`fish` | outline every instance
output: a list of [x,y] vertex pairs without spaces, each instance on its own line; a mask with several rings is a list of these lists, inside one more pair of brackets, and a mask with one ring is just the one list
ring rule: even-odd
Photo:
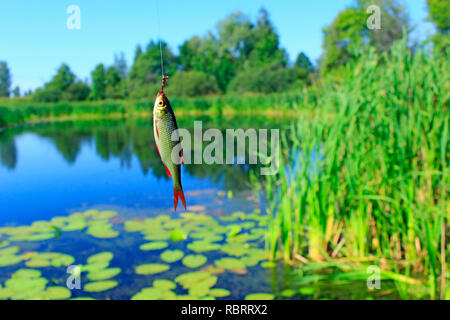
[[[186,210],[186,202],[181,181],[181,164],[173,162],[172,155],[173,149],[180,144],[180,138],[178,132],[178,128],[174,112],[168,99],[163,90],[164,89],[165,81],[169,77],[164,77],[161,89],[158,93],[153,108],[153,121],[154,135],[157,149],[168,176],[172,178],[174,191],[174,210],[176,211],[179,199],[180,199]],[[180,151],[181,162],[184,166],[183,151],[181,148]]]

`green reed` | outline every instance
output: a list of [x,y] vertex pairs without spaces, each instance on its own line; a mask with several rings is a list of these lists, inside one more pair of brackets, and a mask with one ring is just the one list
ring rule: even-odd
[[[66,119],[93,118],[116,116],[126,117],[147,116],[152,113],[154,99],[134,100],[114,100],[46,103],[33,101],[29,96],[25,98],[0,99],[0,128],[12,126],[34,121]],[[226,113],[235,114],[245,112],[249,113],[274,112],[291,112],[301,105],[307,105],[311,98],[305,90],[301,91],[267,94],[226,95],[193,97],[170,97],[172,105],[178,113],[209,113],[218,115]]]
[[305,263],[313,261],[341,261],[379,265],[390,278],[396,280],[419,278],[426,285],[429,298],[444,298],[449,295],[449,249],[446,245],[449,239],[450,203],[448,195],[450,183],[449,154],[449,61],[447,56],[429,54],[419,50],[412,55],[404,40],[395,44],[389,53],[379,54],[368,52],[340,72],[341,80],[334,76],[330,76],[311,89],[318,98],[306,107],[315,110],[312,117],[299,119],[286,134],[283,144],[291,151],[282,155],[281,167],[278,175],[268,177],[265,184],[270,218],[267,244],[274,259],[279,253],[288,261],[300,260]]

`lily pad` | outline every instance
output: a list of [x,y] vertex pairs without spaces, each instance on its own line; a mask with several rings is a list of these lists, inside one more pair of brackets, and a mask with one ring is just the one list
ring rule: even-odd
[[166,264],[160,264],[154,263],[156,264],[144,264],[140,265],[135,268],[135,272],[138,274],[145,275],[161,273],[166,271],[170,269],[170,266]]
[[253,267],[259,264],[260,260],[259,259],[252,256],[245,256],[240,259],[245,265],[249,267]]
[[202,297],[208,294],[210,287],[201,283],[200,284],[196,284],[190,287],[188,291],[188,293],[190,296],[197,297]]
[[9,298],[10,298],[10,297],[13,293],[13,291],[9,288],[2,288],[0,285],[0,300],[5,300]]
[[251,221],[246,221],[248,222],[244,222],[240,224],[241,227],[245,229],[250,229],[254,227],[255,225],[255,223]]
[[241,260],[233,258],[225,257],[226,258],[222,258],[215,261],[216,266],[220,268],[231,270],[239,270],[246,269],[246,266]]
[[176,229],[170,232],[170,238],[172,242],[176,242],[186,240],[188,235],[180,230]]
[[53,232],[47,232],[45,233],[38,233],[19,235],[13,236],[8,239],[11,241],[38,241],[47,240],[55,237],[55,233]]
[[133,296],[132,295],[131,300],[157,300],[161,299],[163,295],[161,291],[161,290],[155,288],[149,287],[151,288],[145,288]]
[[99,225],[94,225],[89,227],[86,233],[94,237],[102,239],[114,238],[118,236],[119,234],[120,233],[112,229],[112,225],[110,224],[97,224]]
[[74,263],[75,259],[73,256],[61,253],[55,252],[46,252],[42,253],[31,253],[31,259],[24,263],[29,267],[33,267],[37,268],[42,267],[47,267],[51,266],[56,267],[68,266]]
[[106,280],[104,281],[98,281],[87,283],[84,287],[84,291],[89,292],[101,292],[109,290],[117,286],[119,282],[112,280]]
[[13,255],[20,251],[20,247],[18,246],[11,246],[6,248],[0,249],[0,256],[3,255]]
[[158,279],[153,281],[153,287],[158,289],[161,290],[172,290],[176,288],[176,284],[172,281],[164,279]]
[[205,286],[210,288],[214,286],[216,284],[217,280],[217,276],[212,276],[211,273],[203,271],[198,271],[196,272],[191,272],[183,274],[175,278],[175,281],[179,283],[183,286],[184,289],[188,289],[194,286]]
[[243,228],[239,225],[230,225],[226,227],[229,229],[227,236],[230,237],[234,237],[239,234],[239,233],[242,229]]
[[240,257],[246,254],[249,250],[249,246],[248,244],[234,243],[225,243],[220,249],[221,251],[231,256]]
[[91,272],[89,272],[87,276],[89,280],[95,281],[102,280],[106,280],[114,277],[120,273],[121,272],[121,268],[106,268],[108,269],[99,270]]
[[177,296],[174,292],[167,290],[163,290],[162,293],[162,298],[160,299],[165,300],[176,300]]
[[42,294],[43,299],[46,300],[62,300],[69,299],[71,296],[71,292],[67,288],[60,286],[54,286],[52,287],[48,287]]
[[162,252],[160,256],[162,260],[166,262],[171,263],[178,261],[183,258],[184,255],[183,251],[179,250],[167,250],[163,252]]
[[8,241],[0,241],[0,248],[3,248],[9,245],[11,243]]
[[220,249],[221,245],[216,243],[207,242],[202,240],[198,241],[192,241],[194,242],[188,244],[187,247],[191,250],[198,253],[202,252],[206,252]]
[[101,261],[97,262],[81,266],[81,270],[84,272],[87,272],[94,273],[102,270],[108,268],[109,264],[109,262],[107,261]]
[[274,295],[269,293],[252,293],[254,294],[250,294],[245,297],[245,300],[272,300],[274,299]]
[[118,213],[114,211],[110,210],[106,210],[104,211],[100,211],[98,214],[94,215],[94,218],[97,219],[108,219],[113,217],[117,215]]
[[209,294],[214,297],[226,297],[230,295],[230,291],[225,289],[219,288],[212,288],[214,289],[210,289]]
[[129,221],[126,221],[124,226],[126,231],[131,232],[137,232],[142,230],[146,227],[145,226],[141,221],[131,220],[127,220]]
[[38,278],[41,276],[41,272],[39,270],[22,268],[22,269],[17,270],[11,277],[12,278]]
[[28,296],[27,290],[30,293],[36,294],[36,293],[44,290],[48,280],[44,278],[31,278],[18,277],[14,278],[11,278],[5,281],[5,286],[13,291],[13,296],[18,299],[22,296],[26,294]]
[[55,267],[68,266],[74,263],[75,259],[75,258],[69,255],[65,254],[60,254],[59,256],[52,259],[51,260],[51,265]]
[[108,263],[113,259],[114,255],[112,252],[104,251],[106,252],[101,252],[90,256],[89,258],[88,256],[87,263],[89,264],[93,264],[101,262],[108,262]]
[[42,258],[36,257],[37,258],[33,258],[25,262],[26,266],[34,268],[47,267],[51,266],[51,264],[50,260]]
[[168,243],[167,242],[159,241],[154,241],[156,242],[151,242],[145,243],[140,246],[140,249],[145,251],[154,250],[158,250],[166,248],[168,245]]
[[207,262],[207,257],[203,255],[199,254],[197,255],[189,255],[184,258],[183,257],[182,263],[187,267],[191,268],[195,268],[199,267],[203,265]]
[[14,265],[21,262],[23,259],[23,257],[18,255],[0,255],[0,267]]

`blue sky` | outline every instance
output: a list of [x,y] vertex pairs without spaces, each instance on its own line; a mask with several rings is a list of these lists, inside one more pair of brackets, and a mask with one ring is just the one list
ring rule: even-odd
[[[233,11],[240,10],[254,19],[262,5],[269,11],[270,17],[280,36],[281,46],[287,49],[291,60],[295,59],[298,53],[304,51],[314,62],[321,54],[322,28],[330,23],[339,11],[352,4],[353,0],[230,0],[223,1],[201,0],[150,0],[144,1],[126,0],[42,0],[38,1],[10,0],[0,0],[0,60],[6,60],[13,76],[13,86],[19,85],[21,89],[34,89],[49,81],[59,65],[63,62],[67,63],[80,79],[87,79],[95,65],[100,62],[110,65],[113,61],[114,53],[124,52],[129,66],[134,56],[134,51],[137,44],[146,45],[150,39],[159,38],[157,12],[159,10],[160,32],[161,38],[168,42],[172,50],[178,53],[178,46],[186,39],[194,35],[203,35],[214,28],[217,22]],[[425,0],[406,0],[413,23],[417,25],[416,37],[423,37],[431,26],[423,21],[427,15]],[[81,10],[81,30],[67,30],[66,21],[69,16],[66,12],[68,5],[77,4]]]

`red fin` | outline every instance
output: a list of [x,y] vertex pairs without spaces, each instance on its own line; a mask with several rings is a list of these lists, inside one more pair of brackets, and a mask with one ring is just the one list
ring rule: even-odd
[[156,131],[155,129],[158,138],[159,138],[159,134],[157,124],[157,122],[155,118],[154,125],[155,123],[155,127]]
[[161,158],[161,156],[158,145],[159,144],[155,143],[157,148],[158,153],[160,156]]
[[174,206],[175,212],[177,207],[178,202],[178,198],[180,198],[183,204],[185,209],[186,209],[186,203],[184,195],[183,190],[178,190],[174,189]]
[[183,150],[181,150],[181,161],[184,167],[184,157]]
[[168,177],[171,177],[171,173],[170,172],[166,165],[164,165],[164,166],[166,170],[166,174],[167,172]]

